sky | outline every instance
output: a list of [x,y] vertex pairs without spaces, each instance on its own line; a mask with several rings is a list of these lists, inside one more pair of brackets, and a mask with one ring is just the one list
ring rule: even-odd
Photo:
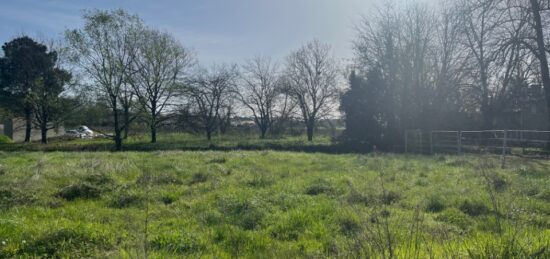
[[351,42],[355,34],[353,27],[360,19],[362,15],[373,11],[377,0],[179,0],[117,0],[0,0],[0,43],[5,42],[20,34],[50,38],[61,37],[64,30],[82,27],[82,12],[86,9],[111,9],[122,8],[141,17],[147,25],[169,32],[185,45],[195,51],[198,59],[202,63],[239,63],[256,55],[270,56],[279,60],[285,57],[288,53],[315,38],[331,45],[335,56],[340,59],[350,59],[353,55]]

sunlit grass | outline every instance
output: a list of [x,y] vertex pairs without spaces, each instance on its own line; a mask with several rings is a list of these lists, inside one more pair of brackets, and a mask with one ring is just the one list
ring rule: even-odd
[[[146,254],[156,258],[191,256],[224,258],[235,257],[351,257],[378,256],[391,250],[394,256],[406,258],[451,257],[548,257],[550,241],[549,161],[510,159],[506,170],[496,166],[485,169],[499,184],[496,192],[499,205],[496,212],[490,201],[485,182],[479,174],[479,164],[483,159],[499,163],[491,158],[440,156],[432,157],[397,155],[339,155],[265,151],[197,152],[157,151],[114,153],[107,152],[81,153],[52,152],[48,153],[0,153],[0,242],[0,257],[50,256],[69,257],[137,257]],[[388,234],[392,247],[375,244]],[[502,218],[502,232],[498,232],[495,221],[497,214]]]

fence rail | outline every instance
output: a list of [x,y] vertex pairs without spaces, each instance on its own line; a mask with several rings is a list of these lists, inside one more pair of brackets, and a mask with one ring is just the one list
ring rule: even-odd
[[507,155],[514,155],[530,157],[550,157],[550,131],[524,130],[500,130],[460,131],[452,131],[436,130],[432,131],[412,130],[405,131],[405,153],[421,153],[425,154],[448,153],[460,154],[465,153],[489,153],[502,155],[503,161]]

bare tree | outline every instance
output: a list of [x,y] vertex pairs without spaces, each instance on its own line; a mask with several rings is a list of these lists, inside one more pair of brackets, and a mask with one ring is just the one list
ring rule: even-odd
[[332,57],[330,46],[315,40],[303,46],[298,50],[290,54],[287,59],[286,75],[289,80],[289,85],[288,90],[291,96],[296,99],[298,105],[301,111],[302,118],[306,126],[308,141],[312,141],[315,126],[318,119],[328,115],[334,111],[334,103],[337,99],[339,95],[339,90],[337,86],[339,73],[336,64],[336,60]]
[[68,30],[65,35],[74,56],[74,61],[88,77],[91,83],[89,87],[106,100],[111,109],[114,121],[113,125],[115,146],[116,150],[122,150],[122,132],[133,118],[125,122],[121,122],[120,106],[124,91],[124,85],[128,83],[128,76],[132,69],[134,49],[143,24],[137,16],[129,14],[122,10],[87,12],[84,16],[85,23],[83,29]]
[[192,61],[192,57],[189,51],[184,48],[174,37],[169,34],[152,29],[147,29],[142,32],[133,60],[134,71],[130,77],[134,92],[143,109],[147,111],[148,115],[148,124],[150,128],[151,142],[155,143],[157,139],[157,127],[166,120],[168,116],[161,117],[162,114],[171,103],[173,98],[177,92],[178,85]]
[[237,68],[235,65],[222,65],[220,66],[214,65],[211,69],[199,68],[186,85],[183,91],[184,95],[188,98],[191,113],[196,114],[197,118],[201,121],[201,126],[204,130],[209,141],[213,133],[219,126],[221,117],[225,115],[223,110],[228,107],[233,99],[233,94],[235,91],[235,81],[238,75]]
[[266,133],[272,125],[274,120],[274,108],[276,100],[280,93],[278,89],[278,65],[272,61],[267,57],[258,56],[248,61],[242,66],[242,84],[237,94],[240,100],[247,109],[252,113],[254,120],[260,131],[260,138],[265,138]]

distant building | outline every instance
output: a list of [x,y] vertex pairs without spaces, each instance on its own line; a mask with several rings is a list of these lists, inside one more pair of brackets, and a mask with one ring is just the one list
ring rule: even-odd
[[[3,124],[0,124],[0,133],[9,137],[15,142],[23,142],[25,138],[25,132],[26,124],[24,119],[18,118],[12,119],[7,119],[3,121]],[[62,136],[65,134],[65,130],[63,126],[56,129],[52,129],[48,131],[48,138],[52,138]],[[34,127],[31,131],[31,141],[37,141],[41,140],[41,134],[40,129]]]

